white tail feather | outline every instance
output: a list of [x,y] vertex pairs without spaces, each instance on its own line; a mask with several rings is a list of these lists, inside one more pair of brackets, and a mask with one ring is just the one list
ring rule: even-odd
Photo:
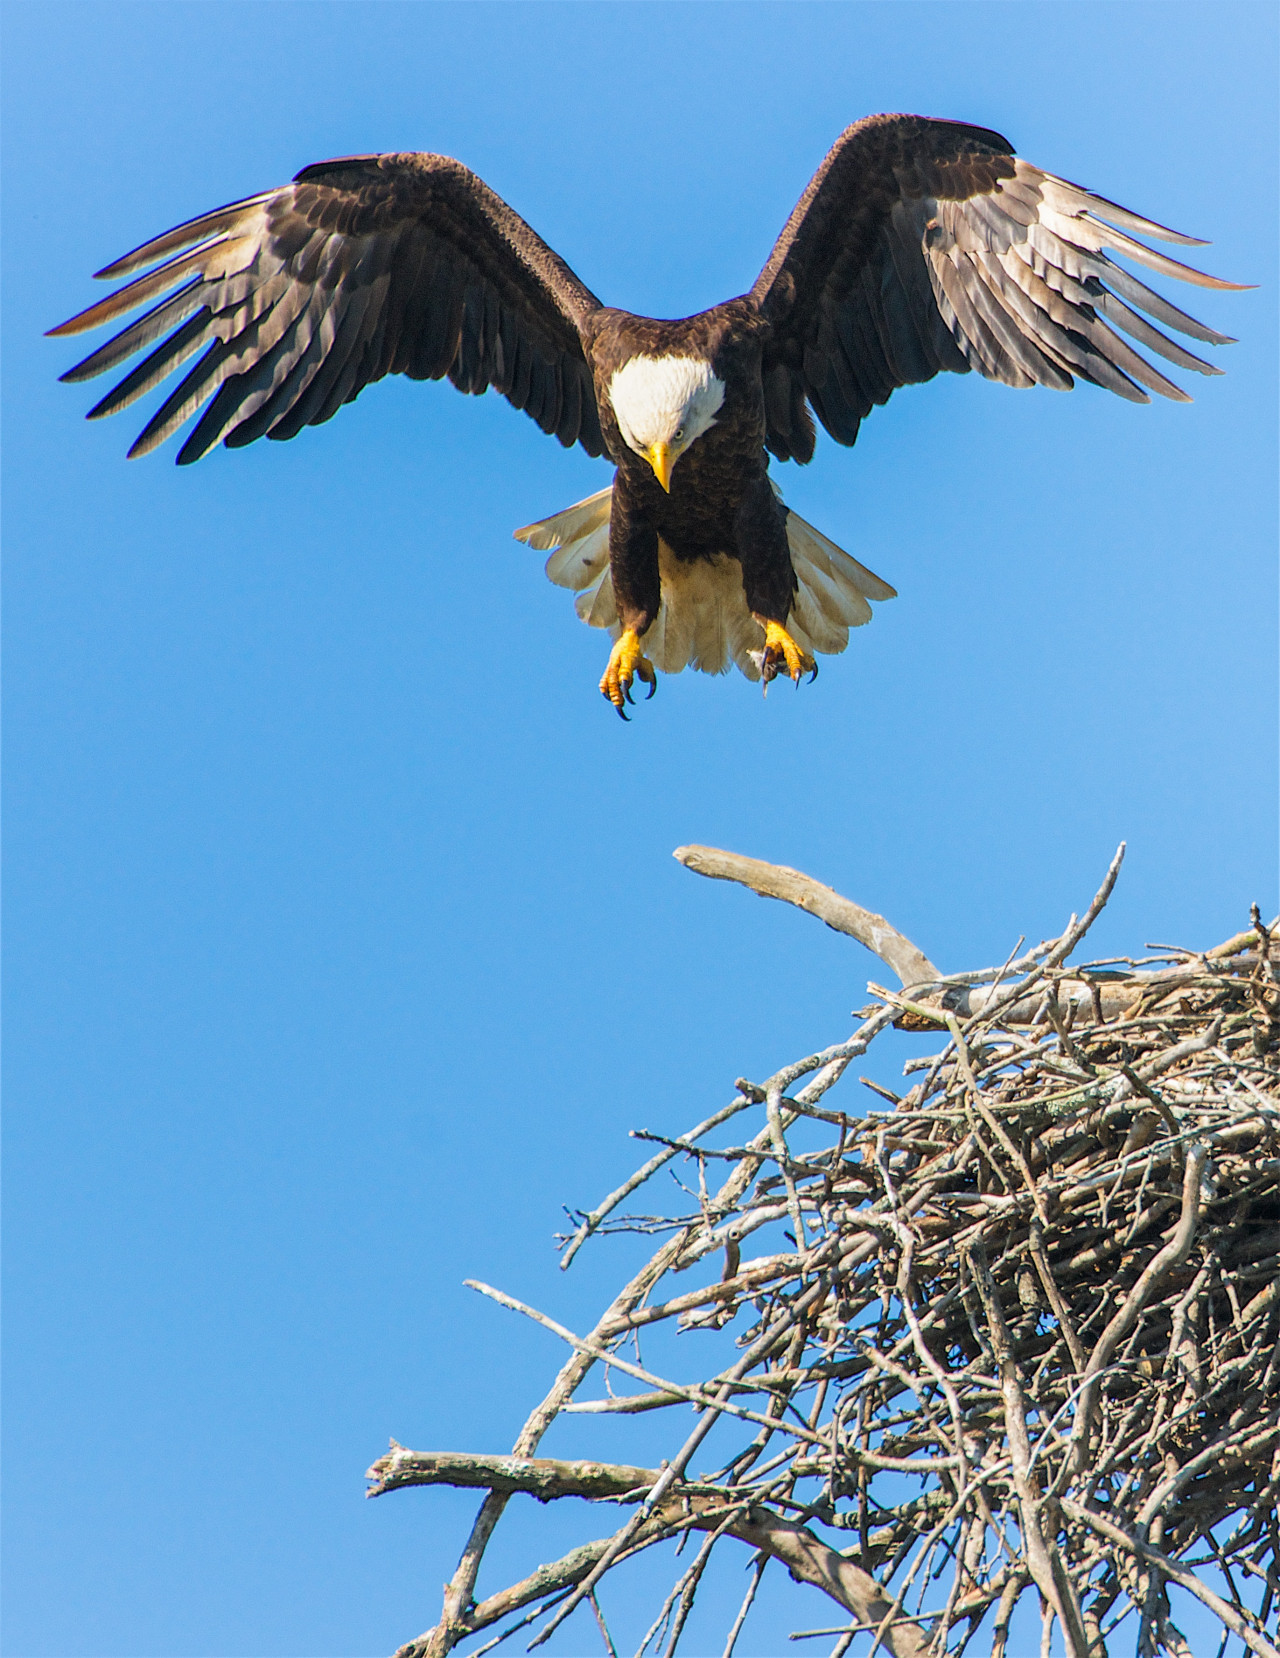
[[569,543],[608,523],[611,515],[612,485],[546,519],[523,527],[513,532],[515,538],[541,551],[567,547]]
[[[682,561],[662,542],[658,543],[662,601],[658,615],[642,641],[645,653],[659,670],[674,675],[688,666],[709,673],[724,673],[733,662],[752,681],[761,677],[756,655],[763,649],[764,631],[747,608],[738,560],[722,553],[710,560]],[[872,616],[869,602],[896,597],[896,590],[791,511],[787,520],[788,543],[799,588],[786,626],[799,645],[813,653],[838,654],[846,648],[850,628],[866,624]],[[576,592],[575,609],[582,620],[617,637],[620,629],[609,566],[608,538],[612,491],[611,486],[548,518],[516,530],[515,538],[550,554],[545,567],[550,581]]]

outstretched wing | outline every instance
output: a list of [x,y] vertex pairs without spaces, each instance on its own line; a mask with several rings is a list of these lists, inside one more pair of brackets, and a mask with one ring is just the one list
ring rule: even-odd
[[811,459],[815,437],[805,398],[836,441],[852,445],[863,417],[901,385],[928,380],[941,370],[969,371],[1018,387],[1042,384],[1069,390],[1078,376],[1134,401],[1148,402],[1148,390],[1182,402],[1190,399],[1114,330],[1180,368],[1219,374],[1146,319],[1211,344],[1231,343],[1158,296],[1107,255],[1116,251],[1162,275],[1214,288],[1236,288],[1149,249],[1129,232],[1176,243],[1202,245],[1024,162],[1000,135],[983,128],[907,115],[880,115],[858,122],[841,135],[796,206],[751,294],[774,327],[765,363],[768,447],[781,458]]
[[345,158],[305,168],[290,184],[207,213],[153,240],[96,274],[107,279],[147,272],[50,333],[60,335],[92,330],[162,296],[151,310],[61,377],[76,382],[107,372],[145,348],[156,346],[89,414],[93,419],[122,410],[198,352],[201,358],[150,420],[129,452],[132,458],[156,447],[212,397],[178,454],[179,464],[194,461],[220,440],[235,448],[264,435],[281,440],[329,418],[367,384],[391,372],[435,380],[447,374],[456,388],[477,395],[491,385],[567,447],[578,441],[593,456],[603,449],[592,375],[582,348],[579,328],[600,303],[543,241],[485,184],[452,158],[411,153]]

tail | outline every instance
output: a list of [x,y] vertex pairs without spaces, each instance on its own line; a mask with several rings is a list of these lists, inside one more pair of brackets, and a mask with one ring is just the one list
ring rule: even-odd
[[[658,543],[662,601],[658,616],[643,638],[644,652],[662,672],[674,674],[689,666],[708,673],[724,673],[733,662],[749,680],[758,680],[765,632],[747,608],[738,561],[726,555],[689,562],[678,560],[664,542]],[[801,647],[822,654],[838,654],[846,648],[850,629],[871,620],[870,602],[895,598],[896,590],[791,511],[786,526],[792,561],[799,586],[786,627]],[[609,566],[609,525],[612,491],[611,486],[553,516],[515,531],[515,538],[550,554],[545,569],[551,581],[576,592],[575,607],[583,622],[609,630],[615,640],[620,631]]]

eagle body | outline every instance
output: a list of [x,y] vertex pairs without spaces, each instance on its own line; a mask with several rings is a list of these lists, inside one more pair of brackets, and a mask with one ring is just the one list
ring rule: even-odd
[[[656,619],[661,603],[659,542],[682,564],[709,563],[724,555],[739,563],[746,602],[751,612],[786,621],[796,584],[785,531],[787,511],[769,485],[761,365],[768,327],[750,299],[743,297],[678,322],[649,319],[609,309],[589,339],[605,452],[616,465],[610,533],[611,574],[621,626],[642,636]],[[646,456],[636,453],[624,438],[614,406],[615,379],[629,365],[669,360],[706,363],[711,380],[725,388],[712,425],[684,453],[664,487]]]
[[985,128],[905,114],[857,121],[837,139],[792,213],[762,271],[747,293],[684,320],[645,319],[604,305],[513,210],[456,159],[428,154],[359,155],[307,167],[290,183],[202,215],[144,244],[97,274],[129,281],[51,333],[74,334],[149,308],[62,377],[75,383],[144,356],[88,413],[94,419],[123,409],[195,359],[146,424],[129,455],[145,454],[198,415],[177,456],[186,465],[220,442],[232,448],[325,421],[386,373],[441,379],[472,395],[494,388],[562,443],[610,458],[616,469],[611,487],[515,534],[549,553],[547,575],[576,592],[578,614],[615,640],[601,689],[621,714],[635,677],[655,686],[655,669],[722,671],[733,661],[752,679],[816,669],[814,652],[835,654],[894,590],[782,504],[768,460],[812,460],[818,423],[841,445],[854,443],[862,420],[897,388],[948,371],[1065,390],[1082,378],[1135,402],[1188,398],[1142,351],[1199,374],[1219,373],[1163,330],[1219,346],[1229,340],[1174,306],[1111,256],[1204,288],[1235,288],[1152,249],[1142,238],[1192,245],[1189,238],[1025,162],[1002,136]]

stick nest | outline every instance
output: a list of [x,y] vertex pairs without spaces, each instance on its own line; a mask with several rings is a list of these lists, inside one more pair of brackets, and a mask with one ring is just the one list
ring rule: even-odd
[[[757,1552],[745,1600],[724,1647],[731,1653],[762,1574],[773,1560],[835,1601],[834,1653],[959,1654],[971,1642],[1001,1658],[1022,1596],[1071,1658],[1099,1658],[1122,1619],[1135,1619],[1139,1655],[1191,1653],[1174,1620],[1182,1590],[1255,1654],[1275,1656],[1280,1585],[1280,945],[1260,922],[1218,949],[1066,969],[1061,963],[1106,899],[1109,883],[1082,924],[1007,967],[879,996],[852,1039],[787,1067],[681,1137],[648,1136],[659,1148],[635,1177],[579,1222],[566,1255],[601,1230],[657,1234],[660,1247],[584,1337],[483,1286],[475,1287],[553,1327],[573,1350],[552,1391],[532,1415],[514,1457],[443,1456],[394,1448],[370,1470],[374,1492],[425,1482],[483,1486],[489,1493],[436,1627],[401,1652],[432,1655],[505,1622],[494,1643],[542,1618],[535,1644],[584,1603],[614,1652],[598,1590],[623,1559],[683,1532],[699,1540],[645,1638],[654,1652],[674,1653],[713,1549],[744,1542]],[[519,1491],[630,1504],[623,1523],[484,1601],[473,1598],[481,1552],[510,1495]],[[538,1439],[558,1414],[668,1412],[677,1431],[659,1469],[535,1458]],[[826,1096],[853,1062],[892,1024],[939,1031],[941,1051],[907,1065],[914,1085],[871,1116],[833,1110]],[[642,1363],[638,1333],[653,1324],[718,1331],[718,1364],[693,1383],[655,1374]],[[678,1159],[687,1166],[685,1213],[627,1216],[625,1201]],[[722,1267],[722,1278],[662,1300],[663,1279],[699,1265]],[[729,1145],[715,1131],[755,1115],[755,1137]],[[607,1366],[608,1394],[578,1398],[584,1380]],[[753,1233],[770,1251],[743,1258]]]

